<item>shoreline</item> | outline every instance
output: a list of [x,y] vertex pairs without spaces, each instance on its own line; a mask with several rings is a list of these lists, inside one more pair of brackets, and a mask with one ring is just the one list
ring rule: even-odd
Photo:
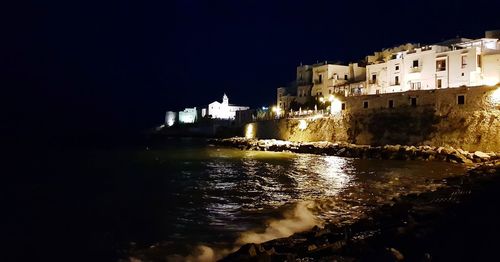
[[406,260],[415,261],[450,260],[468,261],[479,258],[485,259],[496,256],[495,248],[500,241],[496,238],[500,229],[497,225],[495,207],[500,201],[500,197],[496,191],[500,183],[500,159],[481,164],[462,175],[455,176],[444,179],[445,185],[435,190],[421,193],[412,193],[393,199],[393,203],[384,205],[369,213],[366,218],[361,219],[349,225],[341,226],[327,223],[322,229],[316,226],[307,231],[296,233],[288,237],[271,240],[260,244],[246,244],[220,261],[294,261],[298,259],[302,261],[399,261]]
[[[485,259],[495,255],[494,249],[478,252],[482,245],[489,247],[500,243],[495,237],[500,233],[500,227],[488,233],[488,226],[495,225],[494,216],[495,212],[493,207],[500,202],[500,197],[496,193],[496,186],[500,186],[500,154],[491,152],[485,153],[479,151],[469,152],[451,147],[411,146],[392,145],[382,146],[363,146],[344,143],[318,142],[292,142],[276,140],[261,140],[241,138],[229,138],[225,139],[211,139],[208,143],[248,150],[304,153],[376,159],[443,161],[467,165],[471,168],[464,174],[443,179],[444,185],[432,191],[413,193],[394,198],[391,204],[386,204],[369,213],[366,217],[348,225],[341,226],[333,224],[327,224],[322,228],[317,227],[285,237],[258,244],[246,244],[220,261],[294,261],[298,259],[302,261],[396,261],[408,260],[425,261],[449,259],[460,260],[470,260],[479,257]],[[474,249],[469,248],[454,250],[463,244]],[[475,241],[484,235],[487,242]],[[467,226],[470,221],[477,223],[476,227]],[[475,216],[483,211],[488,214]],[[486,225],[480,223],[485,221]]]
[[271,139],[251,139],[240,137],[232,137],[234,138],[214,139],[208,139],[209,143],[221,146],[225,146],[238,148],[242,150],[265,151],[303,153],[338,156],[343,157],[351,157],[369,159],[413,160],[433,161],[434,160],[454,163],[471,165],[475,163],[482,163],[494,160],[500,159],[500,152],[489,152],[485,153],[480,151],[470,152],[460,149],[456,149],[452,147],[420,146],[393,145],[377,146],[349,144],[344,142],[336,143],[328,142],[324,141],[320,142],[295,142]]

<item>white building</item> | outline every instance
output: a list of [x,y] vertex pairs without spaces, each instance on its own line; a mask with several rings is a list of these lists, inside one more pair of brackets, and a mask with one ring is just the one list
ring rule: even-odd
[[170,127],[171,126],[172,126],[176,123],[177,117],[177,113],[172,111],[167,111],[165,117],[165,124]]
[[326,97],[334,93],[335,86],[343,85],[350,82],[356,82],[365,79],[366,73],[366,69],[360,66],[356,63],[352,63],[347,65],[330,64],[326,62],[323,64],[315,65],[313,68],[313,82],[314,84],[311,91],[311,95],[317,97]]
[[475,40],[459,38],[432,45],[423,46],[407,45],[389,54],[376,53],[372,56],[366,57],[369,62],[366,68],[367,89],[366,94],[401,92],[412,90],[447,88],[465,86],[475,86],[489,84],[498,80],[499,76],[496,55],[500,49],[497,38],[483,38]]
[[195,123],[197,119],[197,111],[196,107],[192,108],[185,108],[184,111],[180,111],[179,114],[179,123]]
[[208,106],[208,110],[207,114],[213,118],[218,119],[222,119],[233,120],[235,119],[236,111],[249,109],[249,107],[243,106],[237,106],[229,104],[228,96],[224,93],[222,103],[215,101],[209,104]]

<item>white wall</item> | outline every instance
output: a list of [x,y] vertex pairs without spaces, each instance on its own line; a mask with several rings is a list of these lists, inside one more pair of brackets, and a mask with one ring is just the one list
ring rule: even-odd
[[229,105],[229,100],[224,101],[223,99],[223,103],[216,101],[213,102],[208,105],[208,115],[209,115],[213,118],[217,119],[221,119],[234,120],[236,113],[236,111],[241,110],[245,110],[249,109],[249,107],[241,106],[237,106]]
[[487,54],[483,56],[483,78],[486,85],[494,85],[500,82],[500,52],[496,52],[496,53]]
[[196,122],[197,118],[197,112],[196,107],[192,108],[187,108],[182,111],[179,112],[179,122],[182,123],[192,123]]

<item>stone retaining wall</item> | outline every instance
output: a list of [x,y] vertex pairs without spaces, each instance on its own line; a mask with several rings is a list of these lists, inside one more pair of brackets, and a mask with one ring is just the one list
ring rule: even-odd
[[[450,146],[471,151],[500,151],[500,105],[492,99],[493,94],[500,92],[500,87],[473,87],[453,88],[437,90],[426,90],[377,95],[350,97],[344,99],[345,109],[336,115],[320,118],[287,119],[273,120],[251,123],[254,138],[278,139],[293,141],[319,141],[346,142],[356,144],[364,144],[376,146],[388,144],[442,146]],[[458,104],[458,96],[463,96],[466,104]],[[411,98],[416,98],[417,106],[411,106]],[[393,100],[394,108],[388,108],[389,100]],[[363,102],[368,102],[368,108],[363,107]],[[304,124],[300,122],[305,122],[307,127],[303,128]]]

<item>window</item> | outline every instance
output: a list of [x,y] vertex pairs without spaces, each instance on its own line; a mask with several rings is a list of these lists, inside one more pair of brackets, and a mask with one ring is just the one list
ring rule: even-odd
[[478,67],[482,67],[482,64],[481,57],[478,53],[477,58],[477,65]]
[[344,75],[344,80],[348,80],[348,75]]
[[446,60],[444,59],[439,59],[441,60],[436,60],[436,71],[445,71],[446,69]]
[[462,71],[461,76],[464,76],[464,73]]
[[344,102],[342,103],[341,104],[341,110],[345,110],[346,108],[346,103]]
[[369,105],[368,101],[363,101],[363,108],[367,109]]
[[395,67],[395,71],[398,71],[399,69],[399,65],[396,65]]
[[417,60],[413,60],[412,67],[414,68],[418,68],[419,66],[419,61]]
[[399,85],[399,76],[395,76],[395,85]]
[[416,97],[412,97],[411,100],[410,104],[412,107],[416,107],[417,105],[417,98]]
[[437,88],[442,88],[442,79],[437,79],[437,85],[436,83]]
[[394,108],[394,100],[390,99],[392,100],[388,100],[388,108]]
[[465,103],[465,95],[457,95],[457,104],[460,105],[464,105]]
[[322,83],[322,74],[319,74],[319,77],[318,82],[321,83]]
[[461,68],[465,68],[467,64],[467,57],[466,55],[462,55],[461,58]]
[[421,88],[421,83],[419,82],[411,82],[410,84],[411,90],[420,90]]
[[377,79],[377,75],[376,74],[372,74],[372,80],[374,83]]

